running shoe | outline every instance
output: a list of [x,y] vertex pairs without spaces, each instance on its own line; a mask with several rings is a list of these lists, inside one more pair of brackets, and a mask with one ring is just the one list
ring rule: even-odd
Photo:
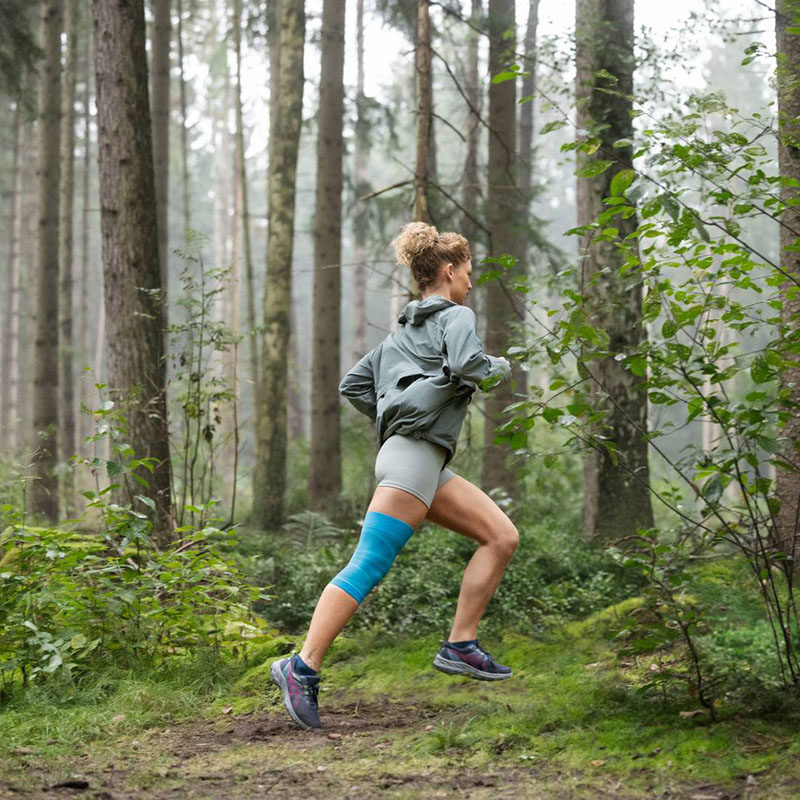
[[467,676],[480,680],[496,681],[511,677],[512,671],[510,667],[499,664],[494,659],[485,649],[481,648],[477,641],[463,650],[455,648],[450,642],[442,641],[441,646],[433,661],[433,666],[440,671],[450,674]]
[[270,668],[271,681],[280,688],[284,705],[293,721],[305,729],[321,727],[318,711],[318,696],[320,677],[300,675],[293,670],[295,655],[273,662]]

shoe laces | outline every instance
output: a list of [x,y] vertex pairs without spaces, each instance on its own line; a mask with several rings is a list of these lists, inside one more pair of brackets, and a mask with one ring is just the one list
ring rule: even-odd
[[319,679],[307,678],[303,676],[299,676],[295,673],[303,695],[310,700],[316,705],[319,691]]

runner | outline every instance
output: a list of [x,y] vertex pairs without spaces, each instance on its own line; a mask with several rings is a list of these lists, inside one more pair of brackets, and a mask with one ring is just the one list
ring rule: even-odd
[[393,243],[399,264],[410,267],[422,299],[409,302],[399,318],[399,329],[366,355],[343,377],[338,390],[359,410],[376,423],[380,446],[375,465],[376,489],[364,519],[359,541],[350,561],[321,592],[301,652],[271,664],[271,679],[281,690],[284,704],[291,718],[304,729],[319,727],[318,694],[322,661],[331,644],[373,587],[387,574],[395,557],[425,519],[476,540],[479,544],[465,570],[451,633],[434,657],[433,666],[442,672],[484,680],[502,680],[511,676],[511,668],[497,663],[477,641],[477,627],[517,546],[519,535],[513,523],[487,494],[446,467],[454,455],[461,426],[477,384],[488,378],[509,379],[509,361],[485,354],[476,332],[474,312],[463,303],[471,289],[471,258],[467,239],[456,233],[438,233],[435,227],[419,222],[407,224]]

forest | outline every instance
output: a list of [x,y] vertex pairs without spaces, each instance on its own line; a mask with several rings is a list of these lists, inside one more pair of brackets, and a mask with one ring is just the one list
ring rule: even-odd
[[[800,798],[800,615],[794,592],[800,537],[800,0],[574,0],[0,0],[0,754],[0,797],[183,798],[587,798],[720,800]],[[300,730],[273,669],[279,657],[296,658],[337,572],[357,559],[382,496],[376,459],[383,446],[373,413],[341,388],[366,355],[406,335],[406,311],[427,294],[392,245],[411,221],[466,237],[472,269],[466,305],[483,352],[510,365],[507,380],[475,382],[449,469],[472,491],[446,526],[444,482],[423,520],[410,538],[332,644],[318,690],[321,730]],[[453,640],[470,572],[501,533],[479,521],[486,508],[517,538],[475,623],[479,639],[514,673],[490,684],[437,673],[430,660]]]

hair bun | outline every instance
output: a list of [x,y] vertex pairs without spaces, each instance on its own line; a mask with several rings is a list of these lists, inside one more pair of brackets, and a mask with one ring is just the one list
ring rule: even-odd
[[419,221],[409,223],[404,226],[399,234],[392,242],[398,262],[407,266],[411,266],[413,260],[427,250],[436,246],[439,235],[437,229],[433,226],[423,222]]

